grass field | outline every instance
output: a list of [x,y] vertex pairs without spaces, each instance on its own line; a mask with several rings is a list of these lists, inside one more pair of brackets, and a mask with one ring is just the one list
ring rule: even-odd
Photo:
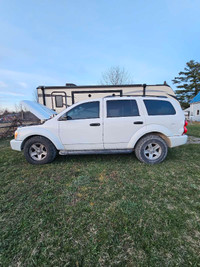
[[137,161],[134,155],[110,155],[58,157],[52,164],[41,166],[32,166],[25,161],[22,153],[13,151],[9,147],[9,142],[5,140],[0,140],[0,151],[1,224],[0,231],[1,241],[1,266],[200,266],[200,166],[199,161],[200,145],[187,145],[169,150],[168,158],[161,164],[153,166],[145,165]]
[[188,132],[187,134],[192,136],[199,137],[200,137],[200,123],[197,123],[193,122],[193,123],[188,125],[187,128],[188,128]]

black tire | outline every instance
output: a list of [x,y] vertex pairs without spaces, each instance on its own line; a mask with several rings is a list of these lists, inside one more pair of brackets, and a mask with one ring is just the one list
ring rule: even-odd
[[24,150],[24,155],[26,159],[29,163],[37,165],[50,163],[51,162],[55,159],[57,152],[56,147],[52,144],[53,143],[46,138],[41,136],[36,136],[27,140],[24,146],[23,152]]
[[142,162],[149,164],[156,164],[161,162],[166,158],[168,150],[168,147],[165,141],[160,136],[154,135],[148,135],[139,140],[136,146],[135,151],[136,157]]

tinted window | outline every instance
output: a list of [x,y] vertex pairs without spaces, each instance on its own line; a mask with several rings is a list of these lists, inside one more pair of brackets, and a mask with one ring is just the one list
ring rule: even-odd
[[139,113],[136,101],[134,100],[110,100],[112,101],[107,101],[107,117],[124,117],[135,116],[139,116]]
[[81,104],[72,109],[68,112],[65,114],[65,118],[66,116],[68,120],[84,119],[95,118],[99,118],[99,101],[94,101],[96,102],[92,102]]
[[148,115],[172,115],[176,114],[176,112],[174,108],[171,103],[167,101],[157,100],[144,100],[145,105],[148,113]]

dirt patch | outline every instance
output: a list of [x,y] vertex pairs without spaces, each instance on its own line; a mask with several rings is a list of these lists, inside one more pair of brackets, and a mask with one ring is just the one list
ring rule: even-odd
[[200,138],[199,137],[189,136],[188,135],[188,139],[187,144],[200,144]]

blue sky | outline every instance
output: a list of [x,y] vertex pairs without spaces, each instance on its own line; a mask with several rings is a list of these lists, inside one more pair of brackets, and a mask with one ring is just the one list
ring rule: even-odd
[[130,73],[134,83],[143,83],[152,84],[161,83],[165,80],[175,89],[171,81],[185,66],[186,62],[192,59],[200,62],[200,0],[194,0],[83,0],[75,0],[71,1],[65,0],[0,0],[0,108],[11,108],[22,99],[33,99],[33,92],[38,85],[64,85],[67,81],[78,85],[93,84],[98,84],[101,78],[101,74],[112,66],[122,66]]

